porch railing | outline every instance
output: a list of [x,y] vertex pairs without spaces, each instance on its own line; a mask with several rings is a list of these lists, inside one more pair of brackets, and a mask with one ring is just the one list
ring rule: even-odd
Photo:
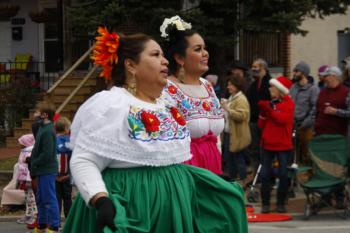
[[94,46],[91,46],[74,64],[66,71],[65,72],[50,88],[47,92],[48,95],[51,95],[53,92],[62,81],[64,80],[75,70],[89,57],[91,52],[92,52]]
[[11,87],[11,82],[12,82],[19,78],[26,78],[30,80],[32,89],[36,92],[46,92],[53,84],[58,77],[58,73],[54,72],[46,72],[45,70],[46,62],[41,62],[33,61],[31,62],[0,62],[0,88],[2,89]]
[[[91,46],[73,65],[60,76],[56,73],[51,73],[45,72],[45,62],[16,63],[12,62],[0,62],[0,93],[8,92],[15,89],[10,87],[19,87],[22,94],[23,85],[16,80],[28,82],[26,81],[31,80],[33,89],[36,80],[40,82],[39,89],[45,91],[44,100],[46,96],[49,100],[53,101],[55,96],[54,90],[58,87],[60,83],[68,77],[73,71],[78,69],[90,56],[93,46]],[[11,109],[12,105],[0,107],[0,145],[1,143],[1,136],[6,136],[13,135],[13,128],[20,125],[22,117],[28,117],[28,110],[35,105],[23,107],[22,105],[18,109],[27,111],[22,113]],[[57,113],[61,113],[79,91],[81,88],[85,86],[88,80],[97,76],[97,66],[89,66],[88,72],[71,92],[69,96],[66,97],[58,107],[56,111]],[[11,116],[11,121],[6,119]],[[21,65],[25,67],[25,69],[21,69]],[[74,114],[74,110],[67,110],[70,111]],[[28,98],[27,99],[34,100],[34,98]],[[29,95],[33,93],[29,91]]]

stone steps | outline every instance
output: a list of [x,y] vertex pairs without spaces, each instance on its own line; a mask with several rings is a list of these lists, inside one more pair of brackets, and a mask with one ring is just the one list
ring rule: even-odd
[[[38,96],[41,98],[37,98],[38,102],[42,100],[49,101],[47,100],[54,102],[56,109],[61,105],[72,92],[76,87],[82,80],[85,74],[86,73],[81,72],[77,72],[76,76],[68,77],[59,84],[50,97],[48,95]],[[97,78],[90,78],[85,84],[76,94],[72,99],[63,109],[60,113],[60,116],[64,116],[72,120],[76,112],[81,104],[89,97],[96,92]],[[6,146],[10,148],[13,147],[18,147],[18,137],[24,134],[31,133],[31,125],[33,121],[33,115],[35,111],[33,108],[29,112],[29,118],[22,119],[22,126],[14,129],[14,135],[6,138]]]

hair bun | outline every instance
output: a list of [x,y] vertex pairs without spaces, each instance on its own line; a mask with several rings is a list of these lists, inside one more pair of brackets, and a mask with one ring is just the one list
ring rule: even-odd
[[176,34],[177,32],[182,31],[188,30],[192,28],[191,24],[186,22],[177,15],[170,18],[165,18],[160,28],[161,36],[161,37],[167,39],[165,40],[169,40],[170,35]]

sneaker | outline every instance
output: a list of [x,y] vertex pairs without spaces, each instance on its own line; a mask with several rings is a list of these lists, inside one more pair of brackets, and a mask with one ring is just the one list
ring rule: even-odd
[[36,222],[36,218],[32,217],[29,217],[26,221],[25,223],[28,225],[34,224]]
[[26,229],[33,229],[39,226],[38,225],[37,219],[33,219],[33,222],[29,223],[28,222],[26,227],[28,228]]
[[55,231],[55,230],[48,229],[46,233],[59,233],[59,231]]
[[280,213],[286,213],[287,211],[284,205],[278,205],[276,209],[277,212]]
[[27,233],[46,233],[46,229],[39,229],[36,227],[31,231]]
[[261,212],[262,213],[270,213],[270,206],[266,205],[264,205],[263,207],[262,205]]
[[19,224],[26,224],[27,222],[31,217],[29,216],[23,216],[23,217],[17,220],[16,222]]

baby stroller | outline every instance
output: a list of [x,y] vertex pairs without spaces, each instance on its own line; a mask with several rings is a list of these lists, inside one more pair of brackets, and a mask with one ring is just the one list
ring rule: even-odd
[[[309,172],[308,174],[311,174],[311,178],[302,180],[300,175],[299,178],[300,185],[303,189],[306,196],[306,203],[304,211],[304,219],[308,220],[311,215],[316,215],[322,207],[331,207],[336,215],[342,218],[346,218],[348,214],[349,202],[346,187],[348,183],[347,177],[348,173],[347,173],[349,158],[349,151],[347,139],[341,135],[321,135],[316,137],[310,142],[309,147],[312,163],[313,161],[313,167],[303,167],[298,169],[298,174]],[[339,210],[332,204],[331,197],[334,195],[343,197],[341,210]],[[313,172],[309,173],[311,169]]]

